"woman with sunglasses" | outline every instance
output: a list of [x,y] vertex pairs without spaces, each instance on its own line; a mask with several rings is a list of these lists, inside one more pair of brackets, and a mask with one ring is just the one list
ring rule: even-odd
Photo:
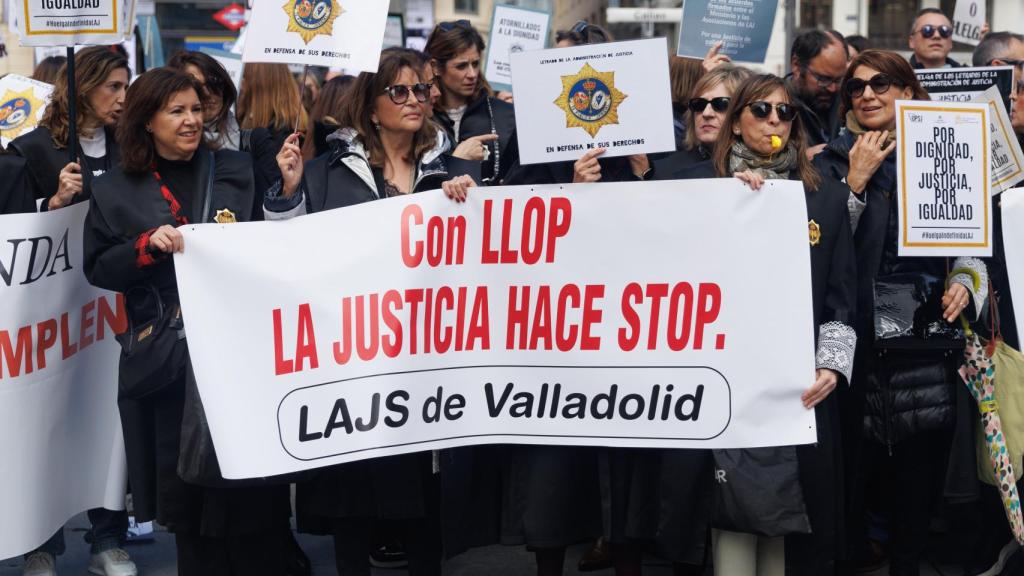
[[[781,533],[776,521],[783,509],[745,513],[749,526],[731,526],[732,531],[714,531],[714,563],[717,573],[739,576],[759,574],[789,574],[812,575],[833,574],[840,548],[841,492],[842,465],[838,431],[839,406],[837,396],[831,392],[842,382],[850,382],[856,338],[852,325],[855,295],[855,260],[844,191],[838,183],[823,178],[806,157],[807,142],[793,91],[782,79],[772,75],[755,75],[744,82],[734,93],[710,161],[696,165],[677,174],[681,178],[706,178],[735,176],[757,191],[771,178],[801,181],[807,208],[813,306],[817,347],[817,370],[813,381],[800,399],[805,407],[816,412],[818,443],[796,448],[803,503],[795,495],[785,501],[785,509],[798,515],[805,506],[811,533]],[[733,477],[729,488],[756,493],[764,488],[757,482],[748,486],[737,483],[762,473],[758,470],[747,470],[743,478]],[[769,464],[776,457],[777,449],[752,450]],[[767,465],[764,475],[775,473]]]
[[[348,89],[345,105],[339,109],[338,123],[342,127],[327,138],[330,151],[303,165],[298,133],[288,137],[277,158],[282,178],[266,195],[264,209],[267,220],[278,220],[441,187],[454,199],[463,199],[473,180],[467,173],[480,165],[446,157],[443,134],[426,118],[431,86],[422,75],[421,60],[405,49],[383,50],[377,74],[363,72]],[[404,532],[410,574],[433,576],[441,573],[441,546],[439,508],[439,478],[433,471],[432,453],[423,452],[349,463],[324,469],[310,480],[297,484],[296,505],[300,531],[333,535],[337,572],[342,576],[370,576],[369,560],[375,523],[382,520],[396,521]]]
[[434,109],[434,119],[444,130],[455,147],[472,138],[487,134],[497,135],[497,140],[478,142],[482,158],[481,172],[484,184],[500,184],[507,175],[515,126],[514,108],[511,104],[496,98],[481,69],[482,59],[485,52],[485,44],[480,34],[465,19],[453,22],[442,22],[435,27],[427,41],[425,52],[429,55],[435,83],[440,92],[440,97]]
[[732,96],[738,86],[753,73],[748,69],[727,64],[723,64],[707,73],[696,82],[692,91],[693,97],[686,102],[686,113],[684,117],[685,135],[683,146],[680,150],[662,159],[654,161],[654,171],[657,179],[670,179],[678,171],[710,159]]
[[850,478],[848,494],[851,544],[858,545],[864,540],[862,493],[866,475],[878,478],[889,501],[872,503],[879,508],[890,507],[890,573],[896,575],[915,574],[927,541],[932,491],[921,488],[945,476],[952,429],[956,423],[956,394],[963,387],[956,372],[962,354],[963,336],[949,327],[962,314],[974,320],[986,299],[988,279],[985,264],[976,258],[900,257],[898,251],[896,120],[896,100],[928,100],[910,65],[895,52],[867,50],[852,62],[843,82],[842,97],[847,129],[815,159],[826,180],[842,183],[847,192],[857,255],[857,329],[860,342],[853,385],[843,393],[845,454],[859,474]]

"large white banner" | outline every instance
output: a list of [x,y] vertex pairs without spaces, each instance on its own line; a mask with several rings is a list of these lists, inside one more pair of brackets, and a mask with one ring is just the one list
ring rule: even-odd
[[991,178],[990,109],[989,104],[907,101],[896,101],[899,235],[898,253],[902,256],[990,256],[992,252]]
[[388,0],[286,0],[253,0],[252,14],[246,29],[243,62],[263,62],[313,65],[343,68],[355,71],[376,72],[384,39],[389,4]]
[[[1024,227],[1019,224],[1024,221],[1024,187],[1003,192],[999,199],[1001,210],[1004,250],[1011,293],[1020,295],[1024,294]],[[1019,334],[1024,334],[1024,297],[1018,296],[1014,302],[1014,310]]]
[[464,205],[447,200],[439,191],[369,203],[280,222],[185,227],[185,252],[174,257],[191,356],[222,470],[229,479],[262,476],[399,453],[482,443],[515,443],[663,447],[733,447],[809,443],[816,439],[814,415],[802,406],[799,395],[814,381],[814,344],[805,199],[800,183],[772,181],[755,193],[734,179],[717,180],[476,189]]
[[651,39],[511,53],[511,59],[515,90],[516,124],[520,157],[523,164],[576,160],[588,151],[600,148],[605,149],[604,157],[671,151],[675,149],[666,38]]
[[89,286],[82,271],[82,227],[88,204],[81,204],[57,211],[38,214],[0,216],[0,459],[3,467],[0,482],[0,559],[26,553],[44,542],[72,516],[90,508],[123,509],[126,477],[122,432],[117,405],[117,372],[119,348],[113,334],[126,324],[123,308],[114,294]]

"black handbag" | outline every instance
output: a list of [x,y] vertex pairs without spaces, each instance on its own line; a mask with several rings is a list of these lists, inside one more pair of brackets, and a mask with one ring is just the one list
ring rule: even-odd
[[799,476],[799,469],[795,445],[747,449],[713,449],[716,485],[714,495],[712,526],[722,530],[771,537],[811,533],[811,528]]
[[966,336],[959,323],[950,324],[943,320],[941,301],[945,288],[945,280],[932,275],[920,273],[900,273],[877,277],[875,281],[873,298],[875,349],[904,350],[963,350]]
[[[124,293],[128,323],[127,330],[115,337],[121,346],[119,365],[119,398],[140,399],[161,390],[182,377],[187,359],[187,348],[181,310],[176,299],[166,298],[152,285],[132,287]],[[138,318],[146,312],[151,313],[146,317]]]

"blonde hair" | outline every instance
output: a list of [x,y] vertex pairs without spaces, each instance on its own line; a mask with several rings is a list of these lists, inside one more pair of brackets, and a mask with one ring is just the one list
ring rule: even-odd
[[301,131],[305,131],[308,121],[308,116],[302,104],[298,85],[286,64],[250,63],[244,65],[243,76],[243,87],[236,107],[240,129],[266,128],[276,131],[291,131],[297,127]]

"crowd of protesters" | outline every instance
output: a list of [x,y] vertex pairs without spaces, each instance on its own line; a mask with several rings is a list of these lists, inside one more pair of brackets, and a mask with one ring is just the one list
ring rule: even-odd
[[[737,66],[714,47],[704,60],[672,58],[671,83],[677,150],[669,153],[608,158],[600,148],[567,162],[524,165],[519,160],[512,93],[495,94],[481,72],[485,41],[467,21],[438,23],[422,51],[384,49],[377,72],[326,78],[318,72],[297,77],[280,64],[247,64],[239,90],[214,57],[187,51],[132,80],[126,57],[107,47],[86,48],[75,55],[77,134],[69,133],[65,62],[47,58],[34,75],[56,85],[39,127],[12,141],[0,159],[0,213],[33,212],[88,202],[84,241],[86,275],[92,284],[124,294],[133,324],[152,317],[157,306],[181,322],[172,254],[184,249],[180,225],[214,221],[213,205],[237,221],[278,220],[439,188],[456,203],[490,185],[737,178],[756,191],[769,179],[789,179],[803,186],[808,213],[821,235],[809,247],[817,368],[799,401],[817,417],[816,444],[746,451],[742,460],[728,461],[713,451],[497,445],[408,454],[333,466],[293,477],[238,484],[218,479],[215,457],[181,438],[202,412],[185,342],[172,342],[159,381],[122,363],[119,401],[135,519],[157,521],[175,536],[179,574],[309,575],[311,565],[289,529],[293,513],[299,531],[332,536],[339,576],[369,576],[373,561],[404,561],[411,576],[441,574],[444,560],[478,545],[524,545],[535,554],[538,576],[562,575],[568,546],[590,542],[579,569],[612,568],[618,576],[641,575],[645,554],[669,561],[675,574],[846,576],[888,565],[891,576],[915,576],[939,525],[972,536],[959,560],[966,575],[1024,574],[1024,553],[1017,551],[995,488],[978,482],[973,430],[978,416],[957,373],[964,349],[959,317],[985,326],[998,313],[1007,344],[1018,348],[998,214],[993,258],[910,258],[897,255],[896,100],[929,100],[913,69],[952,67],[952,22],[940,10],[924,9],[908,34],[912,58],[871,48],[867,39],[818,30],[799,35],[791,45],[791,74],[783,78]],[[91,574],[131,576],[138,572],[124,547],[126,512],[90,510]],[[972,65],[1015,67],[1012,126],[1024,142],[1024,35],[986,29]],[[927,334],[912,325],[897,342],[879,335],[876,321],[888,302],[917,290],[930,295],[917,312]],[[63,530],[25,558],[24,575],[51,576],[64,547]],[[608,30],[583,22],[556,35],[558,48],[614,41]],[[747,490],[749,509],[719,507],[721,490]],[[717,481],[732,465],[745,470],[730,486]]]

